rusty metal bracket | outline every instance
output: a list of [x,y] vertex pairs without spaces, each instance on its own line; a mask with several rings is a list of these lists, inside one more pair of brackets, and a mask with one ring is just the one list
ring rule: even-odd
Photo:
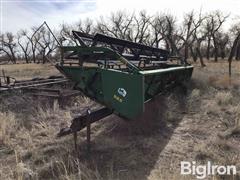
[[72,122],[71,126],[66,128],[61,129],[57,136],[58,137],[67,136],[65,135],[73,134],[74,140],[74,145],[76,152],[78,151],[77,140],[77,132],[85,128],[86,126],[87,130],[87,153],[90,154],[91,148],[91,124],[104,118],[112,114],[113,112],[112,110],[105,107],[102,108],[97,110],[91,111],[89,108],[85,113],[85,115],[81,115],[73,119]]

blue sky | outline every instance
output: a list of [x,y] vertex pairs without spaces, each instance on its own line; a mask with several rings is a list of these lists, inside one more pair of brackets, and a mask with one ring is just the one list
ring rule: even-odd
[[169,12],[181,19],[184,13],[186,13],[192,10],[199,11],[201,8],[203,12],[207,12],[215,10],[220,10],[226,14],[231,13],[230,21],[239,21],[240,17],[240,0],[41,0],[0,0],[1,21],[0,28],[3,32],[9,31],[16,32],[20,29],[28,29],[33,26],[37,26],[46,20],[50,27],[57,28],[62,22],[72,23],[76,22],[80,19],[90,18],[93,19],[97,19],[101,16],[106,16],[115,11],[120,10],[125,10],[129,12],[137,12],[144,9],[150,14],[153,14],[157,12]]
[[96,3],[96,1],[92,0],[28,0],[30,1],[25,0],[21,0],[18,2],[13,2],[16,3],[18,5],[28,9],[31,11],[38,11],[46,13],[50,12],[54,10],[59,10],[59,11],[63,10],[64,11],[74,6],[78,6],[80,3],[85,9],[86,7],[85,11],[89,11],[90,9],[88,8],[94,7]]
[[2,31],[11,31],[15,32],[20,29],[28,29],[32,26],[36,26],[40,25],[44,21],[46,21],[56,29],[60,23],[67,22],[72,23],[77,21],[83,16],[87,13],[90,13],[96,10],[96,1],[92,0],[64,0],[66,1],[60,0],[56,1],[44,0],[34,0],[30,1],[26,0],[6,0],[2,2]]

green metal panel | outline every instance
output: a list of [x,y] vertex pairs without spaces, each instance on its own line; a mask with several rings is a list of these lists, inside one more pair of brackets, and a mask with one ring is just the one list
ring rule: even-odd
[[57,68],[67,77],[76,83],[76,87],[79,89],[87,96],[94,99],[100,103],[104,103],[103,98],[102,84],[101,75],[101,69],[99,69],[95,67],[84,67],[64,66],[58,66]]
[[114,70],[104,70],[103,68],[102,73],[102,84],[105,104],[109,107],[115,109],[118,114],[127,118],[134,118],[141,114],[144,110],[144,78],[142,75],[138,74],[132,74]]
[[101,68],[93,67],[85,67],[63,66],[56,67],[62,72],[69,78],[76,82],[78,88],[87,96],[91,98],[104,105],[110,109],[113,109],[115,113],[126,118],[132,119],[144,112],[144,102],[148,101],[154,97],[168,88],[168,86],[183,82],[188,80],[191,76],[193,68],[192,66],[186,67],[181,67],[169,68],[157,70],[151,70],[141,71],[138,73],[131,73],[118,70]]
[[190,79],[193,70],[193,66],[188,66],[186,67],[175,67],[164,69],[150,70],[144,71],[140,71],[140,73],[144,75],[145,79],[145,101],[147,101],[151,99],[155,96],[164,91],[168,89],[168,87],[183,83],[184,82]]
[[103,69],[91,67],[83,67],[59,66],[60,71],[62,72],[69,78],[76,82],[78,88],[87,96],[94,99],[98,102],[106,106],[110,109],[112,109],[118,114],[126,118],[130,119],[135,117],[141,114],[144,110],[144,80],[142,75],[138,74],[132,74],[115,70],[107,69]]
[[[73,46],[61,47],[61,52],[63,56],[60,64],[56,66],[61,72],[76,83],[76,87],[82,91],[87,96],[104,105],[111,110],[114,110],[115,113],[126,118],[132,119],[144,112],[144,104],[158,94],[171,88],[172,87],[190,79],[194,68],[184,61],[184,64],[177,64],[167,63],[162,64],[162,60],[166,63],[168,56],[169,52],[158,49],[145,46],[142,45],[108,37],[102,35],[94,40],[95,36],[87,35],[82,36],[92,40],[91,46],[86,45],[82,46]],[[71,62],[64,61],[64,58],[71,60],[77,60],[78,67],[72,66]],[[85,67],[90,65],[84,62],[95,63],[99,67]],[[126,49],[137,52],[128,52],[130,56],[126,56],[125,53]],[[116,65],[120,60],[121,66]],[[100,45],[96,42],[100,40]],[[141,55],[146,56],[144,59]],[[134,58],[134,61],[129,60]],[[115,63],[115,65],[110,65]]]

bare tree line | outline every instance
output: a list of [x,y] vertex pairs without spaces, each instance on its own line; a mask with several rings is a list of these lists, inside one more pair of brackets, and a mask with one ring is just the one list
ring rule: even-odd
[[[71,32],[75,30],[91,34],[100,33],[118,38],[127,40],[169,50],[172,56],[182,56],[186,59],[192,58],[195,62],[199,60],[201,66],[205,66],[204,58],[210,60],[212,57],[215,62],[216,60],[228,58],[230,67],[233,59],[240,60],[240,22],[234,24],[226,31],[223,27],[230,15],[225,15],[218,11],[211,12],[207,14],[197,13],[193,11],[185,14],[181,23],[177,18],[170,14],[161,13],[150,16],[145,10],[137,14],[133,13],[131,14],[124,11],[118,11],[107,17],[101,17],[95,21],[88,19],[79,22],[73,25],[65,24],[61,24],[60,29],[54,33],[62,45],[78,45]],[[37,28],[34,27],[29,30],[19,30],[17,34],[7,32],[0,35],[0,58],[9,62],[14,63],[21,60],[27,63],[45,63],[50,59],[58,60],[57,51],[57,42],[46,28],[42,28],[36,32]]]

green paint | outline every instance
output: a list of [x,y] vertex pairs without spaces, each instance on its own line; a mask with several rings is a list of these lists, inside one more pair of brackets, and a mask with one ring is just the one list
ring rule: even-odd
[[147,72],[142,71],[137,73],[128,72],[124,72],[119,70],[109,69],[94,67],[85,67],[63,66],[56,66],[68,77],[77,83],[77,87],[87,96],[115,111],[115,113],[126,118],[132,119],[144,112],[144,103],[152,99],[153,97],[162,92],[167,88],[167,86],[173,82],[178,83],[189,80],[191,76],[193,68],[191,65],[185,68],[178,68],[174,70],[167,71],[167,68],[165,71]]
[[[91,47],[71,46],[61,47],[62,53],[73,55],[73,58],[77,58],[83,62],[90,62],[98,64],[98,60],[102,60],[105,64],[98,67],[72,66],[62,64],[56,65],[60,72],[76,83],[76,87],[80,90],[87,96],[104,105],[110,109],[114,110],[115,113],[126,118],[132,119],[144,112],[144,103],[150,100],[155,96],[168,89],[169,86],[189,80],[192,74],[193,66],[168,65],[164,68],[160,68],[156,69],[156,67],[147,68],[143,70],[132,63],[112,49],[105,47]],[[119,61],[125,65],[126,65],[125,69],[112,69],[105,63],[110,60],[114,60]]]

